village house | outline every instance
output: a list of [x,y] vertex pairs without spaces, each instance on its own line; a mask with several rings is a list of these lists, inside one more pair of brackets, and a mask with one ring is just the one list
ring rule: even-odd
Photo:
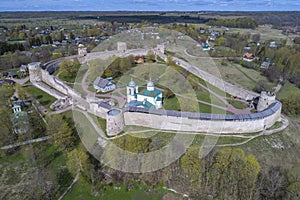
[[265,59],[261,65],[261,68],[266,69],[267,69],[272,65],[274,64],[274,61],[267,58],[268,59]]
[[27,73],[28,67],[27,69],[27,65],[21,65],[19,69],[20,72],[23,73]]
[[100,78],[102,77],[97,77],[95,81],[93,83],[94,88],[98,91],[96,92],[106,92],[111,91],[115,89],[116,89],[115,83],[114,85],[111,81],[107,80],[109,79]]
[[248,62],[252,62],[254,60],[255,56],[251,53],[245,53],[243,56],[243,60]]
[[145,62],[145,58],[142,56],[135,56],[135,63],[138,64],[143,64]]
[[0,79],[0,87],[2,87],[4,85],[12,85],[10,86],[14,85],[15,82],[13,80],[5,79]]
[[14,72],[8,72],[7,77],[7,78],[11,79],[16,78],[19,76]]
[[272,48],[276,48],[277,46],[277,45],[275,41],[271,41],[273,42],[270,42],[269,47]]

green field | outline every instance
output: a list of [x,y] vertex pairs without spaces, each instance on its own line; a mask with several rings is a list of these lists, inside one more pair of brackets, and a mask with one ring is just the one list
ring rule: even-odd
[[300,159],[298,155],[300,154],[300,140],[299,136],[300,120],[298,116],[293,118],[288,118],[290,122],[289,127],[282,131],[278,133],[273,134],[269,136],[265,136],[259,137],[241,146],[239,146],[245,150],[245,152],[254,154],[258,160],[261,166],[267,167],[276,165],[276,166],[280,166],[285,169],[289,169],[293,166],[299,166]]
[[282,87],[278,93],[277,94],[277,98],[279,99],[283,99],[283,98],[288,96],[288,95],[293,93],[295,94],[299,94],[300,96],[300,89],[294,85],[288,82],[286,82]]
[[37,99],[40,103],[42,105],[48,108],[49,108],[52,103],[57,99],[53,97],[47,93],[33,86],[28,86],[30,87],[24,87],[24,90],[33,97]]
[[164,195],[168,192],[162,189],[154,189],[150,192],[147,192],[148,187],[145,185],[140,184],[136,183],[133,183],[133,189],[131,190],[126,189],[125,185],[119,185],[119,184],[108,186],[110,185],[102,184],[101,190],[94,195],[91,193],[92,189],[91,185],[87,182],[81,177],[80,176],[79,180],[74,186],[71,190],[64,198],[64,200],[75,200],[73,199],[80,200],[134,200],[138,200],[142,199],[149,200],[155,200],[162,199]]

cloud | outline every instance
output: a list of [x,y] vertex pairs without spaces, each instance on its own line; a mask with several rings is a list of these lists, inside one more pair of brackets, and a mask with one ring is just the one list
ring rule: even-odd
[[154,10],[164,11],[173,10],[184,11],[188,10],[192,11],[207,10],[236,10],[240,11],[255,10],[296,10],[300,11],[300,5],[299,0],[253,0],[249,1],[239,0],[121,0],[123,1],[115,0],[49,0],[45,1],[35,0],[1,0],[0,11],[29,10],[97,10],[101,11],[112,10],[133,10],[137,11],[148,10]]

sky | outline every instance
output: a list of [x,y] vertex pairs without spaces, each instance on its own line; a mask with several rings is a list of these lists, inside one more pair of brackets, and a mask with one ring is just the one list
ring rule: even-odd
[[300,11],[300,0],[0,0],[0,11]]

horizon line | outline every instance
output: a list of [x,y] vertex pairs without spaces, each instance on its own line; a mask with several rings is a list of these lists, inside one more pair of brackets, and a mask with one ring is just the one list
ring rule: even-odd
[[300,12],[300,10],[281,10],[283,11],[277,10],[188,10],[184,11],[176,10],[138,10],[140,11],[134,10],[0,10],[0,14],[2,12]]

